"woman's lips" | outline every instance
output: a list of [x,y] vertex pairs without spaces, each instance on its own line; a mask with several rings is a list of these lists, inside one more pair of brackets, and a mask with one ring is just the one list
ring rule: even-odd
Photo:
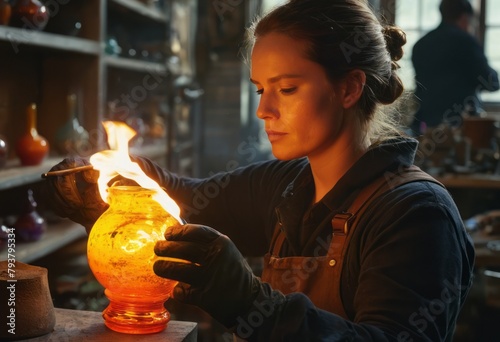
[[270,130],[266,130],[266,132],[268,136],[268,138],[271,143],[280,139],[286,135],[286,133],[282,132],[274,131]]

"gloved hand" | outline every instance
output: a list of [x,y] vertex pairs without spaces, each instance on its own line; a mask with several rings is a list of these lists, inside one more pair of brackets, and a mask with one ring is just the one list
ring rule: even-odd
[[[95,170],[86,170],[79,172],[73,173],[61,176],[52,176],[47,178],[45,184],[45,191],[49,206],[57,215],[68,218],[83,225],[89,233],[95,222],[108,207],[109,205],[103,201],[99,193],[97,182],[99,172]],[[91,164],[85,159],[76,157],[74,158],[67,158],[51,168],[50,171],[62,170]]]
[[154,270],[157,275],[181,282],[174,289],[173,298],[184,303],[198,306],[228,328],[235,327],[237,317],[246,313],[251,307],[254,300],[259,293],[261,284],[260,280],[255,276],[244,258],[230,239],[211,228],[201,225],[187,224],[170,227],[165,234],[166,241],[158,241],[155,246],[155,252],[158,256],[185,260],[191,263],[179,262],[172,260],[157,260],[154,265]]

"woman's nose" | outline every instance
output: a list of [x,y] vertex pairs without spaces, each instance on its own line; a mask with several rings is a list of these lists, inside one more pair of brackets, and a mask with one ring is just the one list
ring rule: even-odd
[[270,96],[263,94],[262,94],[260,98],[258,107],[256,113],[256,114],[259,119],[263,119],[274,118],[278,117],[278,113],[277,108],[273,100]]

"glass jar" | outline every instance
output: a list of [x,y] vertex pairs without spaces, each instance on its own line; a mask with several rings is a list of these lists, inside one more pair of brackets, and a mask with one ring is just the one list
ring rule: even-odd
[[171,295],[173,288],[177,282],[157,276],[153,270],[153,264],[157,258],[154,252],[155,242],[164,238],[165,230],[177,222],[153,197],[156,191],[134,186],[113,186],[108,188],[108,197],[109,207],[94,224],[88,238],[87,254],[90,268],[100,284],[105,287],[105,294],[110,301],[109,305],[103,312],[103,316],[106,326],[115,331],[132,334],[143,334],[159,332],[165,329],[170,318],[170,314],[165,308],[164,303]]

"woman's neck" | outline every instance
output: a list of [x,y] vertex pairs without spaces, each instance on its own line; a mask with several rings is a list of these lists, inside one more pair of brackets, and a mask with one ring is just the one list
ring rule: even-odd
[[326,151],[319,155],[309,156],[309,160],[315,185],[315,192],[314,203],[319,202],[335,185],[338,181],[368,149],[371,143],[366,139],[352,139],[352,135],[349,139],[340,139]]

